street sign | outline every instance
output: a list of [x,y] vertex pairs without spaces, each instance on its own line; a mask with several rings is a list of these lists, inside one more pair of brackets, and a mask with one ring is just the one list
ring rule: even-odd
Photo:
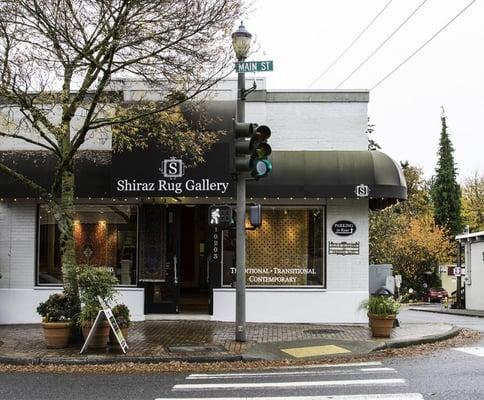
[[273,61],[250,61],[248,62],[237,62],[236,65],[236,72],[238,73],[251,72],[262,72],[273,71]]
[[455,267],[454,270],[454,276],[459,277],[462,275],[462,271],[460,267]]

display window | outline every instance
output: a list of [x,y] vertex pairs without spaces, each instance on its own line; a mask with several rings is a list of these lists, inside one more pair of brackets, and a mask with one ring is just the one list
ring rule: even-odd
[[[273,287],[288,286],[307,287],[314,286],[325,287],[325,252],[324,248],[325,238],[325,219],[323,207],[269,207],[263,207],[263,219],[261,228],[246,231],[246,286],[268,286]],[[235,230],[224,230],[223,234],[222,275],[222,286],[233,286],[236,278],[235,255]]]
[[[74,220],[74,240],[76,261],[78,265],[91,265],[106,268],[113,272],[121,285],[136,285],[138,207],[133,205],[76,205]],[[45,205],[39,205],[38,256],[37,285],[51,285],[62,284],[62,273],[60,253],[60,233],[55,218]]]

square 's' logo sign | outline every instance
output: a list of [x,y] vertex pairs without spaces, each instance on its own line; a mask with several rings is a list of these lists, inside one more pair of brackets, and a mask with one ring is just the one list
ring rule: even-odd
[[167,178],[179,178],[183,176],[184,174],[184,164],[182,160],[180,159],[171,158],[169,159],[163,160],[161,169],[164,177]]

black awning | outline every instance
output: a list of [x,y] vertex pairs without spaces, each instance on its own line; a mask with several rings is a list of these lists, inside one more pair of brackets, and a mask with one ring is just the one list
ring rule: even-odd
[[[110,197],[111,193],[110,188],[112,155],[111,151],[79,151],[75,158],[75,178],[76,184],[75,195],[79,197]],[[0,161],[15,171],[20,173],[46,189],[49,190],[52,184],[54,178],[56,166],[58,161],[50,151],[19,151],[4,151],[0,152]],[[0,172],[0,197],[13,198],[38,197],[38,194],[27,186]]]
[[313,198],[317,197],[326,198],[358,198],[356,187],[363,184],[369,188],[370,208],[375,209],[382,208],[394,203],[399,200],[405,200],[407,196],[406,182],[402,170],[398,164],[384,153],[377,151],[277,151],[272,154],[271,159],[274,168],[269,176],[258,181],[249,183],[248,194],[253,197],[276,197]]
[[[379,151],[275,151],[271,157],[273,170],[268,176],[257,181],[248,181],[247,197],[286,198],[357,198],[356,188],[361,185],[366,186],[369,191],[365,197],[370,198],[370,208],[375,209],[384,207],[407,198],[406,183],[401,168],[390,157]],[[169,156],[158,151],[139,151],[124,155],[111,157],[111,152],[101,151],[81,152],[76,162],[76,195],[80,197],[146,197],[180,196],[191,197],[199,196],[218,197],[235,196],[235,183],[230,176],[230,154],[229,145],[221,143],[213,148],[205,164],[195,167],[188,167],[183,177],[168,182],[180,182],[181,192],[162,191],[157,189],[153,192],[131,191],[116,191],[116,182],[123,178],[140,182],[157,182],[164,177],[160,173],[160,162]],[[0,160],[40,183],[48,187],[54,174],[55,160],[44,152],[18,152],[0,152]],[[25,186],[0,173],[0,196],[5,198],[35,196],[35,194]],[[202,188],[198,191],[186,191],[186,183],[196,181],[227,182],[227,189],[222,193],[215,190],[209,192]],[[216,190],[224,185],[215,185]],[[114,163],[116,157],[121,158]]]

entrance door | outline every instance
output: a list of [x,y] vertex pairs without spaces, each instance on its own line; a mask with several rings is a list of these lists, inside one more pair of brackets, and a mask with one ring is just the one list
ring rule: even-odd
[[207,219],[208,207],[201,205],[194,206],[178,205],[146,205],[141,208],[140,284],[145,288],[145,313],[195,313],[208,314],[211,310],[211,292],[208,251],[208,226]]
[[180,265],[180,291],[179,308],[181,313],[198,314],[209,314],[210,304],[210,296],[207,252],[208,224],[207,218],[208,212],[208,207],[203,205],[184,205],[179,207],[181,208],[181,225],[180,246],[181,250]]
[[180,290],[179,283],[180,274],[179,270],[180,250],[180,211],[178,207],[169,207],[162,205],[146,205],[141,208],[141,224],[140,285],[145,288],[145,313],[177,313]]

